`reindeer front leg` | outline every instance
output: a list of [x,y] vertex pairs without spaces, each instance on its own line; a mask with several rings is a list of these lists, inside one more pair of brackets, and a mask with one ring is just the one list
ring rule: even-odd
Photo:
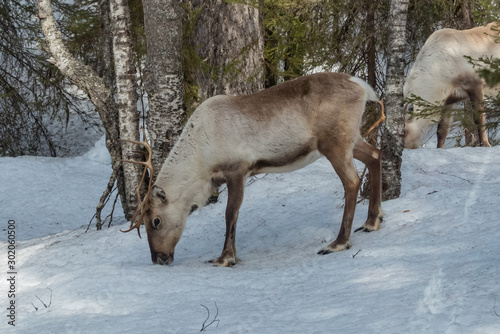
[[210,261],[209,262],[217,266],[230,267],[234,265],[240,261],[236,255],[235,239],[236,227],[239,211],[243,200],[244,194],[245,174],[235,173],[226,177],[226,181],[228,193],[228,198],[225,215],[226,223],[226,230],[224,246],[220,257]]

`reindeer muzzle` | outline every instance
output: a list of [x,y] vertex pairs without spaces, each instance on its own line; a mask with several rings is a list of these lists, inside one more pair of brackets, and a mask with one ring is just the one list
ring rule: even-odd
[[174,256],[173,252],[172,254],[157,253],[153,253],[152,251],[152,260],[153,264],[166,265],[170,265],[174,260]]

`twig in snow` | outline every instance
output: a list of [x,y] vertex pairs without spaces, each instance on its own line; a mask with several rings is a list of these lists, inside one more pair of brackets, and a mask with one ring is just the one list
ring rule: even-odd
[[436,171],[440,174],[441,174],[457,178],[467,182],[470,184],[474,184],[470,180],[463,178],[462,177],[451,174],[445,173],[446,172]]
[[427,174],[427,172],[419,165],[412,159],[409,157],[404,157],[407,159],[411,161],[411,163],[413,163],[418,169],[425,174]]
[[206,320],[203,322],[202,327],[200,331],[201,332],[203,331],[214,323],[217,322],[217,326],[216,326],[217,328],[220,321],[220,320],[217,319],[218,313],[218,307],[216,303],[217,302],[214,302],[216,309],[216,314],[214,318],[211,322],[206,325],[206,323],[209,319],[210,317],[210,313],[209,308],[202,304],[199,304],[206,309],[208,314]]
[[[457,178],[467,182],[470,184],[474,184],[474,183],[467,179],[463,178],[462,177],[447,173],[439,171],[433,171],[440,174],[449,176]],[[411,158],[407,157],[405,157],[409,160],[421,171],[425,174],[427,174],[427,172],[420,166],[416,163]]]
[[258,180],[263,178],[267,176],[268,174],[269,173],[265,173],[265,174],[259,177],[255,176],[255,175],[249,178],[248,182],[247,182],[246,186],[249,186]]
[[[118,171],[118,165],[114,166],[107,186],[102,195],[96,208],[96,212],[94,216],[96,219],[96,229],[101,231],[103,223],[101,217],[102,209],[104,208],[111,197],[111,195],[117,188],[116,186],[113,190],[113,186],[117,178]],[[88,230],[93,219],[92,218],[87,229]]]
[[97,215],[95,212],[94,214],[91,218],[89,222],[86,230],[85,232],[86,234],[89,230],[93,220],[94,220],[94,217],[95,219]]
[[500,314],[497,313],[496,308],[496,298],[494,298],[494,305],[493,310],[494,314],[498,317],[500,317]]
[[[52,300],[52,289],[48,288],[50,291],[50,298],[48,306],[46,303],[45,305],[45,303],[41,298],[36,295],[35,296],[43,305],[45,308],[49,308],[51,306]],[[35,309],[35,311],[38,311],[38,308],[32,303],[31,303],[32,305]]]
[[[116,195],[111,212],[102,222],[101,218],[101,214],[102,210],[106,205],[110,199],[112,194],[117,188],[116,186],[110,190],[106,189],[96,209],[96,213],[92,217],[89,222],[85,232],[86,234],[89,230],[93,220],[96,219],[96,224],[97,230],[101,230],[103,225],[105,224],[108,218],[110,218],[108,228],[110,227],[113,216],[114,210],[119,194]],[[111,188],[113,185],[111,183]],[[113,174],[112,177],[113,179]]]
[[115,199],[113,203],[111,213],[107,216],[105,220],[107,220],[109,217],[108,229],[111,225],[115,208],[119,195],[118,191],[115,198]]
[[359,249],[353,256],[352,254],[352,258],[356,257],[361,251],[361,249]]

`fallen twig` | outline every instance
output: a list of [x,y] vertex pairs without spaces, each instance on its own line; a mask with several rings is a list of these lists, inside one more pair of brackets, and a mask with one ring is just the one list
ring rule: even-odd
[[496,298],[494,298],[494,305],[493,310],[494,314],[498,317],[500,317],[500,314],[497,313],[496,308]]
[[106,221],[109,217],[108,229],[110,227],[113,219],[113,216],[116,204],[119,197],[119,193],[117,192],[115,199],[113,203],[111,213],[106,217]]
[[[46,303],[45,305],[45,303],[41,298],[36,295],[35,296],[43,305],[45,308],[49,308],[51,306],[52,300],[52,289],[48,288],[50,291],[50,298],[48,306]],[[38,309],[33,303],[32,301],[31,305],[35,308],[35,311],[38,311]]]
[[361,251],[361,249],[359,249],[353,256],[352,254],[352,258],[356,257]]
[[203,323],[200,332],[202,332],[203,331],[214,323],[217,322],[217,326],[216,326],[217,328],[220,321],[220,320],[217,319],[218,313],[218,307],[216,303],[217,302],[214,302],[216,309],[216,314],[214,318],[211,322],[206,325],[206,324],[210,317],[210,313],[209,308],[202,304],[199,304],[206,309],[208,314],[207,317]]

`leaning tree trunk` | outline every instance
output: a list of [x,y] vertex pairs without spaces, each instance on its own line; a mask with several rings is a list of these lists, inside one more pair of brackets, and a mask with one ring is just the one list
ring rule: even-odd
[[[114,101],[110,87],[107,87],[103,79],[96,74],[92,69],[73,57],[64,44],[61,34],[57,27],[53,14],[50,0],[37,0],[39,17],[41,25],[46,41],[46,46],[52,57],[49,61],[55,64],[64,76],[79,88],[89,97],[100,117],[105,131],[106,139],[106,146],[111,156],[113,173],[108,184],[108,193],[111,188],[116,178],[120,195],[121,196],[124,213],[129,212],[127,198],[125,194],[125,180],[121,165],[122,153],[120,140],[120,131],[119,124],[117,120],[117,106]],[[98,214],[105,202],[103,195],[97,209]],[[100,221],[96,225],[100,230]]]
[[199,97],[203,100],[218,94],[229,94],[233,95],[248,94],[263,89],[263,73],[264,37],[258,9],[250,5],[222,0],[191,0],[194,10],[200,10],[198,20],[195,27],[193,41],[197,55],[203,62],[194,75],[195,79],[199,86]]
[[383,197],[384,200],[398,198],[401,191],[401,174],[402,156],[404,145],[404,133],[405,117],[403,105],[404,61],[405,48],[406,24],[409,0],[391,0],[389,20],[389,43],[388,48],[389,58],[388,58],[385,90],[386,104],[386,119],[382,131],[382,143],[381,147],[382,155],[382,167],[383,173],[382,177]]
[[181,133],[185,117],[183,80],[182,67],[182,9],[178,0],[143,0],[145,31],[147,43],[147,54],[145,74],[145,86],[148,96],[149,109],[147,126],[153,153],[154,179],[165,159]]

